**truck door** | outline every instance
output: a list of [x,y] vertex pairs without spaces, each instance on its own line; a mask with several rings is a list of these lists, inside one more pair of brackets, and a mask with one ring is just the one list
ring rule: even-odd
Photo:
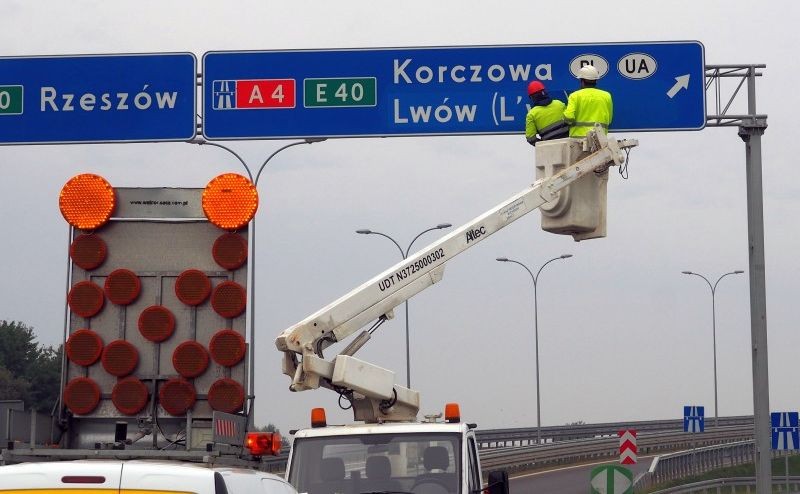
[[467,471],[468,493],[472,493],[480,490],[482,486],[480,466],[479,465],[476,445],[474,437],[469,436],[467,443],[467,458],[468,456],[467,465],[468,463]]

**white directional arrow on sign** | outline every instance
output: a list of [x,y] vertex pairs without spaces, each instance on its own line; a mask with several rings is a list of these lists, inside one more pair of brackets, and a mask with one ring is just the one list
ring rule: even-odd
[[686,74],[684,75],[675,77],[676,82],[666,93],[669,98],[673,98],[681,89],[688,89],[690,74]]

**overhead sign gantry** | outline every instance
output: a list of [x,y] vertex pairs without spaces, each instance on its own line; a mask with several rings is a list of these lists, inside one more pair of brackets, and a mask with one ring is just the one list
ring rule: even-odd
[[522,132],[528,107],[527,82],[536,79],[544,82],[553,96],[566,100],[567,93],[578,89],[577,72],[584,65],[594,65],[601,75],[599,86],[616,96],[612,131],[700,130],[705,126],[704,47],[698,41],[673,42],[511,46],[447,47],[388,49],[306,50],[231,52],[207,52],[203,58],[203,135],[209,139],[346,137],[419,135],[506,134]]

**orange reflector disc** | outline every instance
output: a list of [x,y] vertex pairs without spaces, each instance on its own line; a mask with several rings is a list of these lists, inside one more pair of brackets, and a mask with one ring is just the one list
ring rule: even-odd
[[196,399],[196,393],[192,384],[183,379],[176,378],[166,381],[161,387],[159,391],[159,403],[168,413],[174,416],[181,416],[186,414],[186,412],[194,406]]
[[141,288],[141,284],[137,275],[131,271],[126,269],[117,269],[110,273],[106,279],[104,287],[106,295],[111,302],[118,305],[126,306],[133,302],[139,295]]
[[175,292],[177,296],[185,305],[196,306],[204,302],[209,295],[211,290],[211,283],[207,275],[201,271],[194,269],[190,269],[181,273],[176,280],[175,288]]
[[211,303],[214,310],[221,316],[227,318],[233,318],[238,316],[245,310],[246,304],[246,293],[245,288],[233,281],[225,281],[216,286],[212,294]]
[[81,281],[74,285],[71,289],[68,295],[68,304],[72,312],[82,317],[87,318],[93,317],[102,309],[104,302],[104,298],[103,289],[91,281]]
[[156,305],[146,308],[140,315],[138,321],[138,327],[141,334],[147,339],[154,342],[163,342],[171,336],[174,330],[175,324],[175,319],[173,314],[165,307]]
[[115,193],[113,187],[103,178],[94,174],[81,174],[70,179],[63,187],[60,193],[59,204],[62,215],[71,226],[83,230],[93,230],[105,224],[112,215],[115,205]]
[[226,233],[217,238],[212,247],[212,255],[217,264],[228,270],[235,270],[242,266],[247,260],[247,244],[245,238],[238,234],[234,233]]
[[100,358],[103,348],[103,344],[99,335],[90,329],[80,329],[71,334],[66,343],[66,353],[69,360],[78,365],[87,367],[95,363]]
[[176,371],[182,376],[186,378],[193,378],[199,376],[207,369],[209,361],[209,356],[203,345],[195,341],[186,341],[177,346],[173,353],[172,358],[173,365]]
[[244,337],[235,331],[231,330],[221,330],[214,335],[211,340],[209,346],[212,359],[219,364],[228,367],[234,366],[241,361],[245,354],[245,342]]
[[98,405],[100,398],[100,388],[94,380],[83,377],[79,377],[71,380],[66,386],[64,392],[64,401],[66,405],[74,414],[83,415],[91,413]]
[[258,205],[258,194],[256,188],[248,178],[234,173],[226,173],[216,177],[209,182],[202,194],[202,207],[205,215],[211,223],[225,230],[236,230],[247,224],[255,215]]
[[117,382],[112,391],[112,401],[118,410],[124,414],[129,415],[134,415],[143,410],[146,405],[149,398],[149,391],[146,385],[142,381],[135,377],[128,377]]
[[241,410],[244,400],[244,390],[241,384],[230,378],[223,378],[215,381],[208,390],[208,401],[212,409],[228,413],[234,413]]
[[138,364],[138,351],[130,342],[123,340],[115,340],[108,344],[103,351],[101,359],[103,368],[110,374],[119,377],[124,377],[132,373]]
[[104,261],[107,255],[107,247],[105,242],[98,235],[90,234],[82,234],[74,239],[70,247],[69,253],[72,260],[75,264],[86,271],[90,271],[100,266]]

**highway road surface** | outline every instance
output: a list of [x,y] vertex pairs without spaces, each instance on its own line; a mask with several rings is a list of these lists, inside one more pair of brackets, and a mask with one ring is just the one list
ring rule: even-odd
[[[510,483],[510,494],[586,494],[589,490],[590,473],[593,468],[602,465],[618,463],[610,460],[588,464],[574,465],[512,477]],[[637,465],[626,465],[633,473],[634,480],[649,469],[653,456],[639,457]]]

